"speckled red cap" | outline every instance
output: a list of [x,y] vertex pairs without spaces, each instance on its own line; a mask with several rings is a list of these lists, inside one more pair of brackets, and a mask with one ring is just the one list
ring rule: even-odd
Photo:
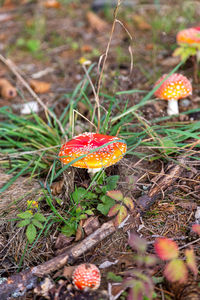
[[[155,92],[154,95],[158,98],[166,100],[172,100],[170,99],[178,100],[182,98],[186,97],[192,94],[192,86],[190,82],[186,77],[181,74],[174,73],[165,80],[161,85]],[[165,74],[155,83],[154,87],[156,87],[160,82],[164,80],[164,78],[169,74]]]
[[178,44],[182,43],[189,44],[196,44],[200,43],[200,27],[192,27],[194,28],[190,28],[182,30],[177,34],[176,39]]
[[99,288],[101,279],[101,275],[99,269],[93,264],[86,263],[78,266],[77,267],[74,271],[72,277],[74,286],[78,289],[81,290],[95,290]]
[[[127,147],[126,143],[119,138],[115,136],[111,136],[94,133],[86,132],[75,137],[71,140],[64,144],[61,148],[59,155],[60,160],[65,164],[67,164],[83,155],[87,155],[85,157],[80,159],[72,164],[72,166],[80,168],[94,169],[98,169],[103,167],[107,167],[118,162],[122,158],[126,151]],[[113,141],[114,142],[91,153],[90,151],[102,146]]]

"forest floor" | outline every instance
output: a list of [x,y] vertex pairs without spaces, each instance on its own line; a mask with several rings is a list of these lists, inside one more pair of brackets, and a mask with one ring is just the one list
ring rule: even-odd
[[[95,104],[93,91],[84,70],[85,66],[96,89],[99,81],[99,69],[111,35],[114,8],[109,6],[92,10],[92,1],[75,1],[61,0],[51,7],[50,1],[14,1],[7,1],[6,5],[0,7],[0,51],[6,62],[1,59],[0,80],[5,77],[17,91],[16,97],[0,97],[0,193],[0,278],[4,278],[46,262],[82,241],[88,236],[87,229],[94,226],[94,231],[111,219],[107,217],[108,208],[102,199],[111,187],[132,198],[137,207],[137,200],[149,193],[155,185],[156,175],[172,174],[166,168],[170,163],[181,168],[177,177],[157,190],[156,200],[138,218],[136,223],[130,222],[102,240],[77,258],[73,265],[77,265],[84,262],[93,263],[101,267],[102,282],[98,293],[90,294],[79,293],[71,287],[71,276],[66,269],[51,273],[51,296],[41,296],[39,291],[30,290],[17,298],[22,299],[114,299],[119,292],[118,299],[126,299],[128,292],[120,281],[125,277],[125,272],[138,264],[133,259],[133,252],[128,243],[128,232],[133,229],[148,242],[147,252],[153,254],[155,239],[161,237],[166,237],[175,241],[181,249],[180,257],[184,258],[184,251],[192,241],[198,267],[200,254],[198,237],[192,230],[192,225],[199,222],[200,190],[199,136],[200,128],[200,94],[199,83],[195,83],[193,77],[193,62],[190,58],[175,71],[182,74],[191,81],[193,88],[193,95],[179,101],[180,115],[171,117],[167,116],[167,101],[156,99],[151,92],[156,81],[163,74],[173,71],[180,62],[180,58],[172,55],[177,46],[176,35],[179,30],[194,26],[199,26],[200,12],[200,3],[196,1],[179,0],[173,1],[124,1],[119,8],[115,29],[112,37],[100,87],[101,123],[100,132],[119,137],[126,141],[128,146],[127,155],[115,166],[107,168],[101,177],[92,181],[86,170],[69,168],[71,173],[62,172],[61,165],[57,157],[59,149],[65,138],[58,125],[48,114],[49,110],[53,112],[61,122],[67,138],[92,129],[91,122]],[[164,262],[147,271],[155,280],[154,299],[179,299],[174,288],[170,287],[163,278]],[[33,233],[27,234],[27,223],[20,227],[19,222],[26,219],[22,217],[25,212],[34,215],[38,213],[44,217]],[[34,101],[35,115],[24,114],[25,104]],[[26,87],[20,76],[36,93],[48,110],[37,103],[37,99]],[[92,222],[84,227],[83,218]],[[191,150],[181,163],[179,158]],[[97,116],[92,121],[97,127]],[[105,268],[104,262],[109,263]],[[108,283],[112,290],[108,290]]]

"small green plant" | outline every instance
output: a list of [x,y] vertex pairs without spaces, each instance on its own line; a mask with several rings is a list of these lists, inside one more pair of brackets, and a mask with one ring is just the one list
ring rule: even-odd
[[16,43],[16,47],[17,46],[31,52],[31,53],[35,53],[39,51],[41,46],[41,43],[39,39],[31,39],[19,38]]
[[[109,211],[110,207],[114,205],[115,201],[110,198],[111,197],[106,196],[106,192],[110,190],[114,187],[116,187],[119,177],[120,176],[114,176],[106,177],[104,171],[97,179],[96,184],[92,191],[82,187],[75,187],[74,192],[70,196],[70,203],[68,208],[68,212],[69,218],[61,228],[62,233],[69,237],[76,234],[76,233],[80,220],[86,219],[88,216],[92,216],[97,208],[102,214],[107,215],[108,211]],[[100,198],[103,203],[98,204]]]
[[17,216],[19,219],[17,226],[18,227],[23,228],[21,227],[26,227],[26,236],[30,245],[35,240],[37,233],[37,228],[39,229],[43,229],[43,224],[46,220],[46,219],[43,214],[36,211],[36,210],[38,207],[38,202],[34,201],[30,201],[26,204],[28,204],[28,209],[24,212],[17,214]]

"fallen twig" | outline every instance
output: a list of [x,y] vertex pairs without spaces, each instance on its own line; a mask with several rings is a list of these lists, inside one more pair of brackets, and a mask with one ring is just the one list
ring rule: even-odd
[[115,232],[116,229],[112,221],[108,221],[110,222],[105,223],[98,229],[93,233],[82,241],[73,247],[62,254],[44,263],[15,275],[11,276],[0,284],[0,290],[1,300],[8,300],[13,294],[17,297],[22,295],[28,290],[32,289],[37,285],[38,281],[38,277],[41,277],[59,269],[68,263],[72,263],[79,257],[111,234]]

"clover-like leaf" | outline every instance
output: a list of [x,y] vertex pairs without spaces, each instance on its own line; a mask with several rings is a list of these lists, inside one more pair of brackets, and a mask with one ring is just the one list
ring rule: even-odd
[[20,220],[22,221],[18,222],[17,227],[24,227],[30,223],[32,221],[29,219],[23,219],[25,220]]
[[193,224],[192,229],[193,231],[199,235],[200,235],[200,224]]
[[114,223],[117,228],[127,216],[128,214],[126,207],[122,205],[120,205],[120,208],[118,213],[116,217],[115,218]]
[[132,197],[124,197],[123,199],[123,203],[128,207],[130,211],[133,211],[134,209],[134,204],[132,199],[130,198]]
[[26,231],[26,235],[29,242],[30,243],[32,243],[35,239],[37,231],[36,230],[35,226],[33,224],[29,224],[27,227]]
[[158,238],[155,242],[155,244],[154,245],[156,254],[158,255],[160,259],[165,260],[169,260],[177,258],[179,253],[178,246],[174,241],[167,238]]
[[33,225],[41,229],[43,229],[43,227],[42,223],[35,219],[32,220]]
[[29,219],[33,217],[32,213],[28,211],[27,211],[17,214],[18,217],[22,219]]
[[116,215],[119,211],[121,207],[121,205],[119,204],[115,204],[115,205],[111,207],[108,213],[108,217],[111,217]]
[[169,281],[173,282],[177,282],[182,283],[186,282],[188,273],[185,263],[180,259],[172,259],[165,267],[164,271],[164,275]]
[[45,222],[46,220],[46,219],[43,214],[39,213],[36,213],[33,218],[41,222]]
[[137,251],[141,253],[145,253],[147,248],[147,241],[143,238],[139,237],[138,235],[133,232],[132,232],[129,234],[128,243],[130,246],[132,248]]
[[186,261],[188,268],[192,271],[195,276],[197,276],[198,272],[197,264],[196,263],[195,254],[193,248],[191,247],[190,249],[186,249],[185,251]]
[[122,201],[123,199],[123,195],[121,191],[117,190],[113,190],[111,191],[107,191],[106,195],[113,199],[117,201]]

